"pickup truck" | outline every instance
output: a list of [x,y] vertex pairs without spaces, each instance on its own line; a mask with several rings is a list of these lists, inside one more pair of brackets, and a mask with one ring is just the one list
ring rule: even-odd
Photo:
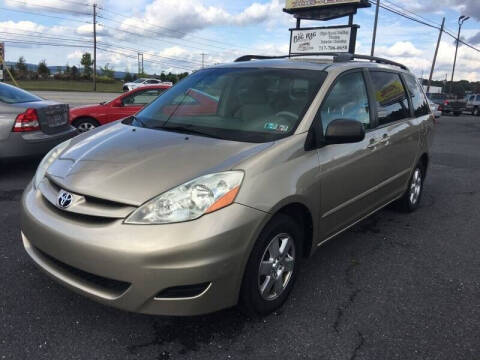
[[466,109],[467,105],[466,101],[462,100],[458,100],[450,97],[446,94],[438,94],[430,93],[426,95],[431,101],[438,105],[438,110],[442,112],[442,114],[449,114],[451,113],[456,116],[460,116]]
[[475,116],[480,116],[480,94],[471,94],[466,97],[467,104],[466,107],[468,112]]

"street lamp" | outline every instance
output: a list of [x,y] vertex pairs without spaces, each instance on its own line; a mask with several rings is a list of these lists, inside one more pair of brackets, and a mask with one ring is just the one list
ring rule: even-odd
[[454,76],[455,69],[459,43],[460,39],[461,28],[464,22],[471,18],[463,15],[459,17],[458,22],[459,27],[458,29],[458,33],[456,41],[456,48],[454,60],[452,73],[451,77],[450,92],[451,94],[452,91]]

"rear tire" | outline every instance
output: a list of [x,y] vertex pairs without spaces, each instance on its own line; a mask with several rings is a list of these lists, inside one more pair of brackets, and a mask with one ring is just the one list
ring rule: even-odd
[[454,112],[454,116],[458,116],[457,117],[461,115],[463,113],[459,112]]
[[409,182],[408,187],[404,195],[398,200],[397,204],[400,210],[404,212],[413,212],[419,208],[423,192],[423,187],[425,178],[426,170],[424,164],[418,163],[415,168]]
[[72,123],[77,129],[80,133],[86,132],[100,126],[100,124],[95,119],[89,118],[84,118],[79,118],[77,119]]
[[249,258],[245,271],[241,289],[239,306],[248,315],[253,316],[266,315],[280,308],[288,297],[290,292],[293,288],[302,255],[303,233],[299,225],[290,217],[279,213],[266,225],[256,242]]
[[473,111],[472,110],[472,115],[474,116],[478,116],[480,115],[480,111],[478,107],[475,107]]

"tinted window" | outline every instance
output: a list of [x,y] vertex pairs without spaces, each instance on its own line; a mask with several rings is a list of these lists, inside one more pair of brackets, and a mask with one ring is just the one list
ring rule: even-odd
[[476,101],[480,101],[480,95],[477,95],[476,100]]
[[375,92],[378,115],[378,126],[407,118],[411,115],[410,114],[406,93],[400,77],[398,74],[386,72],[373,71],[370,72]]
[[324,72],[309,70],[254,68],[215,68],[198,71],[183,80],[135,116],[139,121],[132,122],[134,126],[143,126],[156,129],[183,132],[192,132],[203,135],[238,141],[255,142],[273,141],[291,135],[295,130],[323,82],[325,76]]
[[123,99],[123,105],[126,106],[135,106],[144,105],[148,104],[157,98],[164,90],[161,90],[155,89],[153,90],[141,91],[137,92],[134,94]]
[[324,134],[329,123],[337,119],[349,119],[356,120],[364,124],[367,129],[370,127],[370,122],[369,105],[367,91],[362,72],[355,72],[343,76],[338,79],[322,106],[320,112]]
[[0,101],[11,104],[18,103],[24,103],[29,102],[39,101],[43,100],[39,97],[23,90],[7,84],[0,84]]
[[409,75],[405,75],[407,85],[412,102],[413,110],[414,108],[415,117],[426,115],[430,114],[429,106],[422,90],[418,82],[414,77]]

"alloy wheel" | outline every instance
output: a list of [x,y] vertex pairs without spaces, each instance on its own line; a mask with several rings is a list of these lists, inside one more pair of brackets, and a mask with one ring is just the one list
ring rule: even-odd
[[418,168],[416,168],[411,181],[409,197],[411,204],[414,205],[419,201],[420,196],[422,188],[422,171]]
[[95,128],[97,127],[93,124],[89,122],[81,122],[77,127],[77,128],[81,133],[86,132]]
[[295,262],[295,244],[293,239],[289,234],[283,233],[275,236],[268,245],[261,259],[258,275],[258,287],[260,294],[263,299],[271,301],[277,299],[285,290],[293,274]]

